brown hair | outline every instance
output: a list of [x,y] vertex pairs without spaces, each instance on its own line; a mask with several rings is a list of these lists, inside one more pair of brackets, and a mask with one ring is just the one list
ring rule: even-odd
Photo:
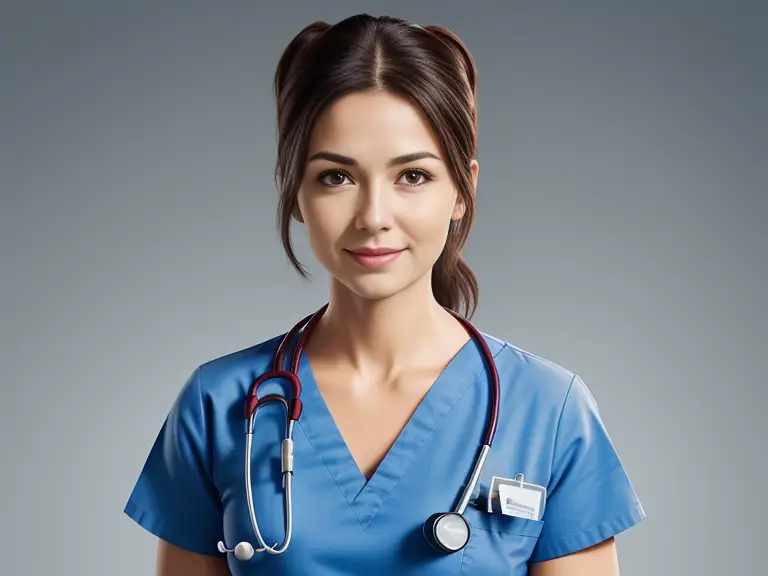
[[432,270],[433,294],[441,305],[470,318],[477,306],[478,286],[475,275],[461,257],[461,251],[467,239],[474,215],[474,191],[469,162],[476,157],[477,145],[476,68],[470,52],[457,36],[448,29],[436,26],[420,27],[400,18],[359,14],[333,25],[323,22],[310,23],[290,42],[279,61],[274,79],[274,87],[277,109],[277,159],[275,179],[279,192],[278,223],[282,242],[291,263],[302,276],[307,277],[307,270],[297,259],[292,248],[290,233],[291,222],[297,206],[297,196],[303,176],[309,137],[316,118],[327,105],[344,94],[356,91],[389,90],[410,98],[422,110],[441,142],[451,176],[466,209],[463,218],[451,222],[445,247]]

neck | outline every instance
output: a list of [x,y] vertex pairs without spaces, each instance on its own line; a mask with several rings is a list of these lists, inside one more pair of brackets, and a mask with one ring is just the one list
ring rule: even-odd
[[329,307],[316,328],[317,336],[312,338],[323,351],[323,355],[328,354],[362,372],[396,373],[410,365],[428,363],[437,350],[442,349],[445,341],[455,339],[457,331],[463,332],[463,328],[456,321],[435,299],[431,287],[431,279],[428,275],[408,288],[390,297],[379,299],[367,299],[355,294],[339,282],[332,280]]

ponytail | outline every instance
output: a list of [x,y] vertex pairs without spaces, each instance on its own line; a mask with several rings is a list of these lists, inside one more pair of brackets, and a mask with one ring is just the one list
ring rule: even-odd
[[426,26],[425,29],[442,41],[451,51],[456,61],[457,68],[463,71],[467,109],[471,116],[472,130],[470,131],[469,156],[457,149],[454,156],[463,156],[465,166],[458,170],[453,168],[454,175],[461,198],[465,206],[465,213],[460,221],[452,222],[445,248],[433,269],[432,280],[432,287],[436,300],[443,306],[469,319],[475,312],[479,296],[479,287],[477,279],[471,268],[461,257],[461,252],[469,233],[474,215],[474,190],[467,166],[469,161],[476,157],[477,145],[477,96],[476,91],[478,75],[474,60],[469,50],[459,37],[449,29],[441,26]]
[[479,294],[479,287],[477,279],[474,273],[467,263],[461,258],[460,249],[464,242],[469,230],[469,221],[464,221],[465,216],[460,221],[452,222],[447,241],[442,253],[433,267],[432,274],[432,288],[435,298],[440,305],[470,319],[476,310]]
[[290,77],[291,68],[297,60],[300,53],[318,37],[332,26],[328,23],[320,21],[315,21],[304,28],[292,39],[280,57],[274,77],[273,86],[278,108],[278,118],[280,118],[283,110],[283,102],[287,87],[287,81]]

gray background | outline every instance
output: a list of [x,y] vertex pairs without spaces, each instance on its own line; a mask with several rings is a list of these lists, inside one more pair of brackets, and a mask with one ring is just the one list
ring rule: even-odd
[[334,2],[311,8],[311,3],[281,2],[262,9],[257,2],[37,2],[3,2],[0,14],[0,263],[1,463],[0,574],[153,574],[155,540],[121,513],[167,410],[189,373],[200,363],[278,334],[325,299],[327,282],[298,230],[299,254],[317,275],[312,283],[301,282],[287,266],[275,233],[274,120],[271,81],[277,59],[290,38],[314,18],[334,22],[356,12],[389,13],[454,29],[470,46],[479,67],[480,147],[479,214],[466,254],[481,280],[481,303],[474,322],[482,329],[581,373],[599,402],[601,413],[650,518],[618,539],[622,576],[754,574],[761,563],[765,516],[765,377],[768,211],[765,177],[768,143],[765,11],[743,2],[615,1],[479,3],[470,10],[464,2]]

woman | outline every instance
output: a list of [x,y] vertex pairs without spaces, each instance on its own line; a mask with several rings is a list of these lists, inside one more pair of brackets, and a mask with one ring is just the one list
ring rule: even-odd
[[[475,69],[470,53],[451,31],[436,27],[423,28],[395,18],[358,15],[336,24],[314,23],[303,29],[284,51],[275,76],[278,124],[279,223],[287,256],[301,274],[306,272],[293,253],[289,231],[293,220],[305,226],[312,249],[331,277],[329,307],[320,310],[302,336],[279,337],[203,364],[193,372],[169,414],[124,511],[159,539],[158,575],[283,574],[318,576],[348,574],[617,575],[614,535],[639,522],[645,515],[601,422],[592,396],[578,375],[498,339],[476,333],[460,319],[472,315],[478,292],[475,277],[460,255],[473,219],[477,179]],[[243,404],[259,375],[270,372],[278,346],[288,365],[293,354],[302,390],[303,413],[293,429],[293,471],[283,475],[280,444],[286,432],[285,407],[269,403],[259,408],[250,447],[243,432]],[[498,375],[498,413],[493,444],[473,484],[471,475],[489,429],[494,399],[493,374]],[[259,398],[277,392],[292,397],[285,380],[270,379],[257,389]],[[291,537],[285,549],[283,493],[291,489]],[[459,509],[455,523],[438,528],[439,512]],[[250,451],[250,482],[246,483],[244,455]],[[515,510],[516,496],[528,498]],[[493,476],[505,487],[494,491]]]

